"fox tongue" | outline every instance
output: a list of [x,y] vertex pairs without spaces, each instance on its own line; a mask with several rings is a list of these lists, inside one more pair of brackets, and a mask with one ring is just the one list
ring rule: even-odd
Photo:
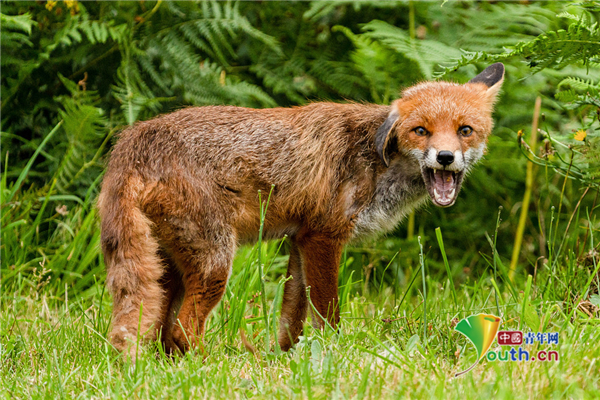
[[437,170],[434,174],[434,180],[435,178],[434,186],[440,194],[445,191],[448,191],[454,188],[455,185],[453,173],[451,171],[441,170]]
[[448,203],[452,202],[455,194],[455,190],[456,186],[455,177],[452,171],[436,170],[433,175],[433,185],[435,197],[436,200],[441,203]]

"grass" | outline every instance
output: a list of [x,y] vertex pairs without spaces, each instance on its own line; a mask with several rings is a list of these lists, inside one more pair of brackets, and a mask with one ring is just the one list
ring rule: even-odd
[[[458,251],[448,252],[443,240],[453,233],[440,228],[403,241],[402,274],[390,266],[400,258],[378,247],[348,248],[341,263],[339,282],[342,319],[339,332],[314,330],[308,323],[300,342],[291,352],[282,353],[274,343],[287,261],[285,239],[242,248],[238,252],[224,299],[214,310],[205,335],[206,356],[197,351],[169,359],[155,346],[140,346],[136,363],[125,362],[106,340],[110,325],[111,300],[104,288],[104,266],[99,250],[99,229],[94,204],[94,188],[83,198],[54,194],[55,180],[40,189],[19,187],[29,174],[26,168],[13,185],[7,183],[6,174],[1,181],[2,227],[2,279],[0,291],[0,392],[4,398],[343,398],[567,398],[600,398],[600,330],[598,285],[597,230],[598,219],[591,208],[577,205],[571,215],[561,214],[561,207],[548,209],[548,259],[533,268],[520,264],[515,280],[510,280],[506,255],[497,254],[497,237],[506,233],[501,227],[501,211],[496,221],[490,221],[489,251],[457,257]],[[557,350],[561,359],[555,362],[506,362],[482,360],[472,371],[454,380],[453,376],[476,362],[476,349],[452,327],[461,319],[477,313],[499,314],[504,320],[501,329],[559,333],[559,345],[526,345],[528,351]],[[473,265],[474,256],[484,260],[485,267],[461,281],[456,272]],[[359,257],[364,252],[390,261],[381,268],[372,268]],[[242,333],[256,350],[254,354],[245,349]]]
[[[2,368],[0,384],[5,398],[247,398],[395,398],[400,397],[493,398],[568,398],[600,397],[600,340],[599,319],[578,306],[579,297],[561,301],[553,298],[567,285],[583,293],[595,283],[591,272],[575,274],[575,267],[559,276],[550,277],[553,287],[542,297],[545,273],[538,273],[535,285],[531,276],[515,283],[512,290],[507,282],[499,289],[498,306],[505,323],[501,328],[553,332],[560,332],[559,362],[483,362],[467,375],[453,380],[453,374],[470,366],[476,360],[474,348],[452,328],[457,319],[481,312],[496,314],[497,308],[493,296],[496,283],[492,275],[456,288],[450,282],[424,274],[427,291],[427,326],[424,322],[422,294],[405,296],[402,302],[394,304],[393,288],[387,287],[367,296],[361,294],[362,285],[349,269],[342,267],[340,279],[342,321],[339,333],[315,330],[308,324],[300,343],[289,353],[277,352],[273,343],[265,344],[264,305],[259,299],[262,284],[255,260],[259,247],[239,250],[226,295],[209,322],[205,340],[208,357],[195,352],[171,359],[160,354],[155,347],[141,347],[136,364],[125,363],[106,340],[110,322],[111,301],[105,292],[100,270],[86,290],[78,293],[77,279],[62,285],[69,278],[51,280],[53,265],[41,260],[32,274],[26,267],[16,273],[3,270],[2,301],[0,312]],[[286,260],[279,241],[261,244],[261,258],[265,260],[267,313],[275,321],[282,289],[282,274]],[[240,334],[240,328],[259,351],[254,355],[245,350]],[[409,294],[413,289],[408,282],[401,288]],[[415,270],[412,285],[422,276]],[[74,242],[84,234],[74,231]],[[90,246],[90,242],[80,241],[81,247]],[[86,229],[97,230],[95,222]],[[91,247],[97,251],[97,242],[92,242]],[[73,258],[73,248],[66,246]],[[63,267],[72,266],[67,260]]]
[[[15,279],[9,290],[3,290],[1,315],[2,337],[2,361],[1,386],[5,398],[272,398],[396,398],[402,396],[417,398],[532,398],[600,398],[600,357],[598,320],[570,304],[542,300],[537,287],[516,285],[522,296],[515,300],[510,293],[500,293],[500,309],[506,322],[502,329],[518,329],[531,304],[541,331],[560,331],[559,362],[483,362],[470,373],[457,379],[450,377],[474,363],[475,352],[462,336],[451,329],[453,319],[480,312],[495,313],[496,307],[491,300],[493,289],[488,280],[461,286],[457,293],[461,310],[455,309],[450,288],[428,278],[428,311],[427,342],[422,341],[421,302],[417,297],[395,308],[389,288],[367,299],[348,290],[342,304],[342,320],[340,333],[315,331],[308,325],[301,341],[292,352],[280,354],[265,350],[261,309],[256,297],[260,285],[256,271],[246,267],[255,254],[252,249],[243,249],[236,259],[236,267],[224,301],[215,309],[205,340],[209,356],[193,353],[172,359],[157,354],[155,347],[141,348],[136,364],[125,364],[106,340],[110,319],[110,302],[101,283],[94,284],[87,297],[68,300],[68,291],[60,297],[40,272],[34,279]],[[248,338],[260,351],[254,355],[245,350],[237,326],[245,330]],[[262,248],[275,264],[285,259],[274,256],[274,243]],[[273,292],[280,288],[274,281],[266,287]]]

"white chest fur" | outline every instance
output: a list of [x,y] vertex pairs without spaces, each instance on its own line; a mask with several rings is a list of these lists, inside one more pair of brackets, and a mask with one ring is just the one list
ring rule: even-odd
[[428,197],[419,166],[400,157],[377,179],[375,191],[370,201],[362,207],[355,222],[353,238],[357,240],[386,233],[392,231],[411,211],[424,203]]

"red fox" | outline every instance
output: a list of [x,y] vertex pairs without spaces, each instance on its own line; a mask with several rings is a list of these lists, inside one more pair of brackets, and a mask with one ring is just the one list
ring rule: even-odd
[[338,298],[338,268],[344,243],[392,230],[407,214],[430,198],[437,206],[448,207],[455,203],[465,175],[485,151],[487,139],[492,129],[492,110],[504,78],[504,66],[497,62],[466,83],[424,82],[404,90],[401,97],[390,105],[315,103],[303,107],[263,109],[217,106],[187,108],[136,125],[123,131],[111,154],[98,203],[102,233],[101,244],[107,268],[107,285],[114,299],[111,343],[132,358],[135,339],[156,340],[159,334],[167,351],[183,351],[200,344],[207,318],[224,293],[237,245],[257,240],[259,228],[259,190],[266,194],[274,187],[264,226],[265,238],[280,238],[287,233],[291,247],[282,309],[278,342],[287,351],[299,338],[310,300],[316,311],[316,324],[323,327],[326,322],[335,327],[339,321]]

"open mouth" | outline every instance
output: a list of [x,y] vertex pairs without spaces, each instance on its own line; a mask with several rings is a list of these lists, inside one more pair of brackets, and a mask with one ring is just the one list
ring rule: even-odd
[[463,171],[452,171],[436,169],[426,167],[422,169],[422,173],[427,189],[432,200],[437,206],[444,207],[448,207],[454,204],[461,186],[463,175]]

